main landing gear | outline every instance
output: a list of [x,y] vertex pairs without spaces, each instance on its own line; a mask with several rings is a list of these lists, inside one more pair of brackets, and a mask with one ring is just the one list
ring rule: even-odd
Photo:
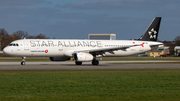
[[21,65],[25,65],[26,64],[25,61],[26,57],[22,57],[22,60]]
[[82,62],[75,61],[75,64],[78,65],[82,65]]
[[92,60],[92,65],[99,65],[99,61],[95,59]]
[[[99,65],[99,61],[95,59],[92,60],[92,65]],[[76,61],[75,60],[75,64],[78,65],[82,65],[82,62]]]

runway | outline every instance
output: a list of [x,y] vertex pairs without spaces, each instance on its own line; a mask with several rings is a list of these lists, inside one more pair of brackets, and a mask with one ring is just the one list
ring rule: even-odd
[[[80,65],[75,65],[74,61],[68,61],[66,62],[26,62],[26,65],[20,65],[20,62],[0,62],[0,70],[112,70],[135,69],[180,69],[180,63],[176,63],[179,61],[100,61],[100,64],[97,66],[95,66],[91,65],[91,62],[83,62],[83,64],[79,66]],[[153,64],[157,62],[161,62],[157,64]],[[132,63],[130,64],[122,64],[124,63]],[[116,63],[120,63],[121,64],[116,64]],[[169,64],[167,63],[170,62]]]

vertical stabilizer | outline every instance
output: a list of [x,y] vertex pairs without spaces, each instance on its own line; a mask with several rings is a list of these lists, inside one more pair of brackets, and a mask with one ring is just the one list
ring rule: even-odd
[[158,34],[161,20],[161,17],[158,17],[154,18],[154,19],[144,33],[139,39],[139,40],[148,41],[157,41]]

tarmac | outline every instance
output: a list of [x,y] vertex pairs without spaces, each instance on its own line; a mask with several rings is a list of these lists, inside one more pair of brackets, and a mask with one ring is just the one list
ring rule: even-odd
[[[60,62],[26,62],[26,65],[20,65],[20,62],[0,62],[0,70],[116,70],[133,69],[180,69],[180,61],[158,61],[154,60],[156,61],[100,61],[99,65],[97,66],[91,65],[91,62],[83,62],[83,64],[81,65],[75,65],[74,61]],[[157,62],[159,62],[158,64],[154,64]],[[121,64],[118,64],[119,63]]]

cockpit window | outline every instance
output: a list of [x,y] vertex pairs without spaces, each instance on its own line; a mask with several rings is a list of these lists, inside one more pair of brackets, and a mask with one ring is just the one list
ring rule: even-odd
[[11,44],[9,44],[9,46],[14,46]]
[[10,46],[19,46],[19,44],[12,43],[10,44],[8,45]]

